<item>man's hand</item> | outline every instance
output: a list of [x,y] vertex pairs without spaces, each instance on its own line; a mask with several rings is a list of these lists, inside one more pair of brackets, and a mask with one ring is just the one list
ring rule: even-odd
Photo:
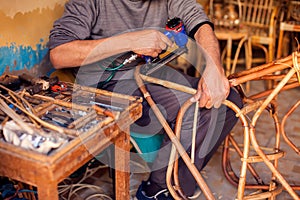
[[172,41],[165,35],[159,31],[155,30],[141,30],[143,31],[139,31],[128,33],[127,32],[127,37],[129,40],[132,51],[138,54],[147,56],[156,57],[164,50],[166,50],[168,46],[172,46]]
[[199,106],[202,107],[210,108],[213,106],[216,108],[220,107],[222,103],[227,97],[229,93],[230,89],[228,80],[225,76],[220,57],[219,43],[215,35],[211,26],[207,24],[203,24],[197,31],[194,36],[197,43],[202,47],[205,54],[206,60],[206,67],[201,79],[199,82],[197,92],[191,99],[191,101],[199,101]]
[[225,76],[223,70],[220,70],[220,68],[215,66],[215,65],[211,60],[209,58],[203,75],[198,84],[197,93],[190,100],[194,102],[199,101],[199,106],[201,107],[212,108],[213,106],[216,108],[220,107],[222,103],[227,97],[229,93],[230,88],[228,80]]

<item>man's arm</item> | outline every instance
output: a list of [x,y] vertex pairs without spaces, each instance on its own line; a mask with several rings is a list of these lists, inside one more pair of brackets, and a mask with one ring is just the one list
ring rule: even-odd
[[218,41],[210,25],[204,23],[197,31],[194,36],[195,40],[205,51],[207,55],[206,60],[206,68],[198,85],[198,89],[196,94],[192,99],[193,102],[199,100],[199,106],[202,107],[211,108],[212,106],[216,107],[220,106],[223,100],[225,100],[229,93],[229,84],[224,72],[221,61],[220,54],[220,50]]
[[219,70],[220,70],[220,72],[224,73],[224,71],[221,62],[220,52],[219,43],[210,25],[209,24],[205,24],[201,26],[195,34],[194,37],[196,41],[201,47],[205,49],[209,56],[210,55],[211,56]]
[[144,30],[122,34],[108,38],[96,40],[75,40],[58,46],[50,50],[50,59],[53,65],[56,69],[67,68],[85,65],[98,61],[123,52],[132,51],[138,54],[155,57],[163,50],[172,45],[172,42],[165,35],[158,31],[154,30]]

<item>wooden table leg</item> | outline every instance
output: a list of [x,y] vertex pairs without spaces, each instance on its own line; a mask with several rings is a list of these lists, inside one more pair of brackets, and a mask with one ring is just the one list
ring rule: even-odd
[[129,184],[130,168],[129,162],[130,160],[130,140],[129,129],[125,132],[121,132],[115,143],[115,196],[116,200],[129,200],[130,198],[129,192],[130,188]]
[[38,199],[45,200],[59,200],[58,196],[58,192],[57,183],[53,182],[45,181],[44,182],[40,182],[37,186],[38,194]]

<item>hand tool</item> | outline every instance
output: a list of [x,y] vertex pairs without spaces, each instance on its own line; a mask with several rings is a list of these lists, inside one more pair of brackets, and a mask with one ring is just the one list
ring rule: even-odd
[[31,95],[39,93],[42,91],[48,90],[50,87],[56,85],[58,82],[58,77],[54,77],[50,78],[46,77],[43,78],[31,76],[30,74],[24,73],[20,75],[19,76],[20,81],[24,83],[29,84],[30,85],[24,88],[31,94]]
[[[146,73],[149,75],[163,66],[167,63],[173,60],[182,54],[187,52],[186,43],[187,45],[188,40],[182,20],[179,18],[174,18],[167,21],[165,31],[164,33],[167,37],[175,42],[178,47],[178,49],[176,49],[172,52],[162,58],[159,56],[155,58],[148,56],[132,53],[129,58],[125,59],[124,61],[117,65],[113,65],[113,67],[106,67],[100,66],[102,69],[110,73],[109,77],[105,80],[101,82],[98,83],[97,87],[100,88],[107,83],[114,77],[116,72],[127,64],[132,62],[138,59],[139,58],[143,58],[146,63],[144,66],[145,69],[141,69],[142,72],[145,72],[151,69],[151,71]],[[163,51],[160,55],[164,53],[166,51]]]
[[187,48],[186,45],[188,41],[188,40],[182,20],[179,18],[174,18],[169,20],[166,24],[166,30],[164,33],[167,37],[175,42],[178,47],[178,48],[168,54],[162,58],[156,58],[148,59],[150,58],[145,58],[146,63],[141,70],[141,73],[148,75],[156,71],[162,67],[166,64],[175,59],[179,56],[187,52]]
[[54,92],[59,92],[68,90],[67,89],[67,84],[63,82],[58,82],[58,83],[52,86],[51,85],[51,90]]

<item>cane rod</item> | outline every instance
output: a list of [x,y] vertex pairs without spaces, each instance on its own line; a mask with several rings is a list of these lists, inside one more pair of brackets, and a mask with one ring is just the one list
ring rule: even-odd
[[135,78],[138,86],[144,97],[147,101],[161,124],[165,130],[170,139],[172,143],[175,147],[195,179],[202,191],[206,198],[210,200],[214,200],[215,199],[211,191],[205,182],[205,181],[194,164],[192,163],[190,158],[181,144],[179,140],[175,135],[173,131],[156,105],[151,96],[147,90],[140,75],[140,70],[141,66],[137,66],[134,75]]
[[[176,154],[176,149],[174,145],[172,145],[172,147],[170,155],[169,163],[167,171],[167,177],[166,177],[168,188],[172,188],[171,178],[172,176],[172,170],[173,172],[174,182],[174,186],[175,188],[183,199],[187,199],[184,194],[183,190],[180,186],[178,172],[178,154]],[[175,134],[177,138],[180,138],[181,129],[182,125],[182,122],[184,115],[190,106],[192,106],[194,103],[189,100],[187,100],[181,107],[178,113],[174,130]],[[199,113],[195,112],[194,123],[192,140],[191,161],[194,164],[194,160],[192,156],[193,154],[193,146],[195,146],[195,137],[196,132],[195,119],[197,119],[198,114]],[[195,108],[195,110],[198,110],[198,103],[196,103]],[[174,198],[174,195],[172,194],[176,192],[175,191],[170,191]]]
[[281,131],[283,138],[288,145],[299,155],[300,155],[300,150],[287,135],[284,128],[286,123],[287,118],[297,109],[295,108],[298,108],[300,104],[300,100],[298,100],[288,111],[284,116],[282,120],[281,127]]
[[300,53],[298,52],[293,52],[293,54],[285,58],[273,61],[269,63],[263,65],[239,72],[230,75],[228,78],[231,86],[236,86],[245,82],[256,79],[257,77],[261,77],[267,75],[269,75],[273,73],[278,72],[291,67],[292,66],[296,64],[293,60],[296,56],[296,58],[300,57]]

